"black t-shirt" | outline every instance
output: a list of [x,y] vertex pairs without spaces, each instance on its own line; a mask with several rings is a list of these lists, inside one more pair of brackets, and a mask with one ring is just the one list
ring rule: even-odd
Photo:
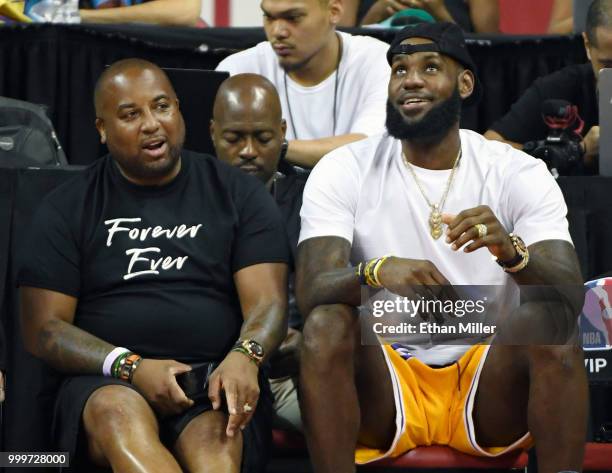
[[302,203],[303,193],[307,177],[307,173],[301,173],[287,175],[276,180],[272,192],[281,212],[286,229],[291,253],[288,300],[288,312],[289,326],[299,330],[303,324],[303,319],[297,307],[297,303],[295,297],[295,264],[300,230],[301,226],[300,213]]
[[276,180],[272,192],[275,200],[280,209],[286,229],[291,253],[290,269],[295,271],[295,262],[301,225],[300,214],[302,203],[304,189],[308,174],[304,173],[296,174],[286,175]]
[[572,65],[554,73],[536,80],[525,92],[506,115],[492,125],[491,129],[497,132],[507,140],[519,143],[543,139],[548,135],[548,129],[542,118],[542,104],[549,99],[561,99],[577,106],[579,115],[585,122],[583,136],[595,125],[599,124],[598,103],[595,79],[591,63],[577,65]]
[[265,262],[287,262],[289,257],[286,236],[278,208],[265,188],[256,179],[209,156],[183,151],[181,171],[172,182],[162,187],[137,186],[126,180],[110,157],[103,158],[89,167],[81,176],[58,188],[44,200],[33,221],[29,240],[23,248],[22,265],[18,275],[18,285],[44,288],[78,297],[75,325],[115,345],[126,347],[146,357],[171,358],[186,362],[222,359],[236,340],[243,320],[232,275],[244,267]]

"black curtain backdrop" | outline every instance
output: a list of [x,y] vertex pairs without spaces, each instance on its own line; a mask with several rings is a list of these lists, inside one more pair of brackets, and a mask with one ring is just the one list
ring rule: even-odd
[[[261,28],[216,28],[206,29],[184,28],[164,28],[142,25],[97,26],[20,25],[0,27],[0,95],[46,105],[71,164],[88,164],[106,152],[99,142],[94,126],[93,90],[96,79],[106,65],[123,58],[138,57],[147,59],[163,67],[213,69],[223,57],[266,39]],[[464,110],[462,126],[481,132],[485,131],[494,120],[503,115],[534,79],[570,64],[587,61],[580,37],[483,37],[469,36],[468,46],[478,67],[485,94],[479,105]],[[389,42],[394,35],[394,31],[373,29],[350,29],[353,34],[368,34]],[[202,93],[206,93],[207,84],[201,84]],[[190,97],[182,97],[183,102]]]

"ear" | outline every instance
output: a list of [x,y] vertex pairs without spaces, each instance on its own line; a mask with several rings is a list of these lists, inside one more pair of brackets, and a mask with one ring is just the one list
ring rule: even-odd
[[96,118],[95,123],[96,128],[100,136],[100,141],[102,144],[106,144],[106,132],[104,123],[102,119],[100,118]]
[[214,136],[215,134],[215,124],[214,119],[211,119],[209,125],[209,132],[214,146],[215,142],[215,138]]
[[176,104],[180,111],[180,101],[177,97],[175,100],[176,100]]
[[334,25],[339,24],[342,18],[344,12],[344,8],[342,0],[329,0],[328,8],[330,13],[330,22]]
[[582,35],[583,40],[587,56],[590,62],[592,60],[591,55],[591,45],[586,32],[583,32]]
[[458,80],[459,93],[462,99],[467,99],[473,93],[475,85],[475,77],[471,71],[467,69],[463,69],[460,73]]
[[286,137],[287,124],[285,119],[282,119],[281,124],[281,131],[282,133],[281,138],[283,141]]

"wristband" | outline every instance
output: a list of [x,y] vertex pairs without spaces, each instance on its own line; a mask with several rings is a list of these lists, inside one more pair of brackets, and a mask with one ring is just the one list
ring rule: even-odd
[[391,256],[387,255],[378,259],[374,266],[373,273],[373,277],[374,281],[377,286],[378,287],[382,287],[382,285],[379,279],[378,273],[381,268],[386,261],[386,260]]
[[120,367],[119,375],[119,379],[124,381],[131,382],[134,372],[142,360],[142,358],[139,354],[131,353],[126,357],[124,358],[123,362]]
[[127,353],[130,351],[126,348],[122,347],[115,347],[112,351],[108,353],[104,360],[102,370],[104,376],[112,376],[111,369],[114,362],[119,356],[125,353]]
[[111,376],[115,378],[120,378],[122,368],[125,363],[126,358],[133,353],[129,351],[125,353],[123,353],[116,358],[111,368]]
[[367,285],[366,279],[365,277],[365,273],[364,269],[365,269],[366,262],[360,262],[356,270],[356,276],[358,277],[360,285],[363,286]]
[[259,366],[259,364],[255,359],[251,357],[247,350],[241,347],[236,347],[238,348],[234,348],[230,351],[240,353],[248,357],[249,360],[257,366]]

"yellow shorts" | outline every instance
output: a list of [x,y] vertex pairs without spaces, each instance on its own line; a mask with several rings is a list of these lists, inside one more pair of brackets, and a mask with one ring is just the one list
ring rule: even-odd
[[532,443],[529,432],[508,447],[482,448],[476,442],[472,412],[481,371],[490,346],[477,345],[470,348],[455,364],[441,368],[432,368],[413,357],[405,359],[390,346],[384,344],[383,349],[393,384],[396,410],[396,433],[392,443],[387,451],[365,447],[358,445],[355,455],[356,463],[363,464],[389,457],[397,457],[418,446],[445,445],[470,455],[494,457],[501,455],[511,450],[529,448]]

